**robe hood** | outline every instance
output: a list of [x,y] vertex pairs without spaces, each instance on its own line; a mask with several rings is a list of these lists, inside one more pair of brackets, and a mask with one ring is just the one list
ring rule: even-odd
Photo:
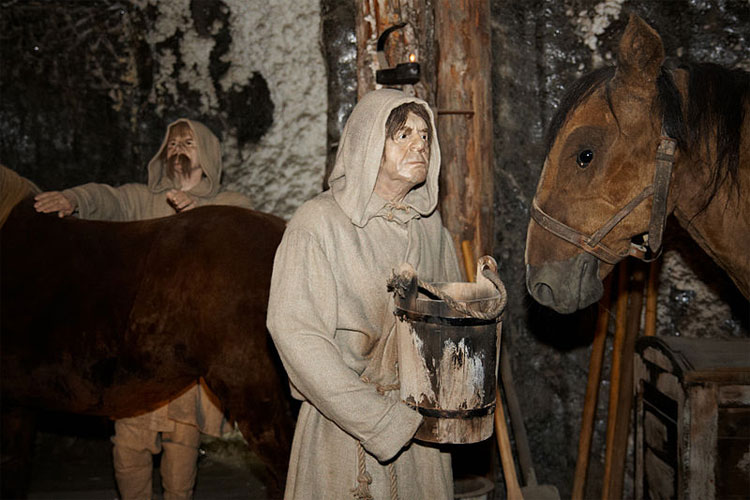
[[338,150],[334,167],[329,178],[329,184],[334,198],[343,211],[356,226],[363,227],[387,202],[373,194],[383,154],[386,137],[385,124],[392,110],[405,103],[414,102],[423,105],[428,112],[432,126],[432,133],[429,162],[426,181],[409,192],[402,202],[420,216],[427,216],[435,210],[438,200],[438,182],[440,167],[440,154],[433,112],[425,101],[393,89],[383,89],[373,91],[365,95],[354,108],[344,128]]
[[166,147],[170,131],[174,125],[183,122],[187,124],[192,131],[196,141],[198,150],[198,160],[203,170],[204,175],[199,184],[188,191],[193,195],[203,197],[213,197],[219,192],[222,167],[221,146],[219,140],[208,127],[197,121],[182,118],[173,122],[168,126],[161,145],[158,151],[148,164],[148,187],[151,192],[158,193],[176,188],[175,182],[166,175],[166,163],[162,160],[162,154]]

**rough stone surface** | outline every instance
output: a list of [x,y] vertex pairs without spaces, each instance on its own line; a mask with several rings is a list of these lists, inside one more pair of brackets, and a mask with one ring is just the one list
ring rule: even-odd
[[343,2],[336,0],[321,0],[322,44],[327,71],[328,107],[327,155],[326,170],[326,179],[333,167],[340,137],[347,119],[356,102],[357,94],[357,66],[356,62],[357,52],[356,34],[354,30],[355,16],[355,6],[353,2]]
[[167,123],[182,115],[204,122],[223,140],[224,182],[227,187],[247,193],[259,209],[288,218],[301,203],[320,190],[324,171],[327,103],[325,69],[319,43],[320,9],[317,0],[248,2],[241,0],[180,0],[165,2],[150,0],[79,2],[52,0],[45,2],[3,2],[0,86],[0,157],[4,163],[47,189],[58,189],[91,181],[119,184],[146,180],[145,165],[157,150]]

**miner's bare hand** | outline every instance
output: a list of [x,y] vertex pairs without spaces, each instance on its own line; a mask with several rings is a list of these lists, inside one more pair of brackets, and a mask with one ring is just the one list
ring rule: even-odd
[[35,196],[35,202],[34,207],[38,212],[45,213],[50,213],[57,212],[59,217],[71,215],[76,210],[76,199],[65,196],[62,192],[55,191],[41,193]]
[[197,206],[195,198],[183,191],[177,190],[169,190],[166,195],[167,199],[170,204],[177,212],[181,212],[195,208]]

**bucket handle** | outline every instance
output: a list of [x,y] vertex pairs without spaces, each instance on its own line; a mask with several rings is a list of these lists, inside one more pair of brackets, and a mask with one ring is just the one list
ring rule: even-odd
[[408,264],[402,264],[397,274],[395,271],[388,283],[388,290],[405,297],[415,280],[418,287],[423,289],[442,300],[452,309],[458,312],[477,319],[486,320],[493,320],[501,315],[507,302],[507,293],[504,285],[497,274],[497,263],[491,256],[485,255],[478,260],[477,267],[477,281],[486,280],[493,284],[500,294],[499,300],[490,310],[485,312],[475,311],[469,308],[463,303],[455,300],[441,290],[417,278],[413,267]]

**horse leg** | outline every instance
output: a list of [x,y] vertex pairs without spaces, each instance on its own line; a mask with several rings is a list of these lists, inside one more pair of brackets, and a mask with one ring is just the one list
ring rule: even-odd
[[263,412],[256,412],[249,418],[237,418],[237,424],[240,431],[245,438],[251,451],[256,454],[265,465],[268,476],[266,483],[271,497],[275,498],[283,496],[290,453],[293,430],[291,419],[287,416],[280,416],[274,418]]
[[13,407],[11,408],[3,408],[2,413],[1,451],[2,463],[0,470],[2,498],[25,498],[30,484],[32,457],[35,434],[35,412],[21,407]]
[[207,385],[219,398],[229,418],[235,420],[250,449],[265,465],[268,477],[266,483],[273,498],[282,496],[287,471],[294,428],[294,420],[290,406],[291,397],[287,388],[283,385],[276,369],[269,360],[261,358],[254,370],[227,370],[225,364],[222,375],[218,369],[206,378]]

